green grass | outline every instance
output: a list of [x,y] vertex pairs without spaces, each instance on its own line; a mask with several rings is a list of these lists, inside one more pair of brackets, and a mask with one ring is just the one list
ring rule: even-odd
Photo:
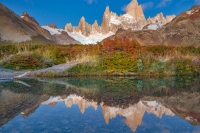
[[1,65],[6,68],[18,70],[31,69],[35,69],[44,68],[45,66],[45,64],[41,56],[34,54],[22,54],[18,55],[12,56],[11,57],[1,62]]
[[78,65],[73,67],[68,70],[68,73],[72,75],[117,75],[126,76],[130,74],[131,75],[150,76],[168,76],[179,75],[177,76],[186,75],[198,75],[200,70],[200,50],[199,48],[189,47],[188,48],[184,47],[168,47],[156,46],[154,46],[146,48],[148,50],[145,54],[140,52],[137,56],[133,56],[127,53],[123,52],[117,51],[109,55],[100,55],[98,61],[95,65],[91,64],[84,64]]
[[[16,70],[27,69],[38,69],[48,67],[50,67],[54,65],[61,64],[66,62],[66,59],[65,54],[66,56],[69,51],[67,46],[55,45],[46,44],[46,45],[39,45],[32,44],[34,45],[28,44],[4,44],[0,45],[0,65],[3,67]],[[64,51],[66,48],[66,52]]]
[[[158,76],[185,75],[194,75],[199,74],[200,68],[200,47],[182,47],[160,46],[154,46],[136,47],[128,49],[124,46],[125,50],[129,51],[128,53],[122,49],[113,49],[110,53],[105,51],[101,45],[102,44],[92,45],[70,45],[66,46],[62,45],[26,43],[19,43],[15,44],[0,44],[0,66],[6,68],[18,70],[31,69],[39,69],[53,66],[54,65],[80,60],[82,64],[78,64],[78,65],[71,68],[67,71],[63,73],[48,72],[40,74],[40,76],[56,77],[71,76],[77,76],[86,75],[84,76],[98,75],[102,76],[107,75],[125,75]],[[85,57],[94,57],[85,62],[81,60],[86,60]]]

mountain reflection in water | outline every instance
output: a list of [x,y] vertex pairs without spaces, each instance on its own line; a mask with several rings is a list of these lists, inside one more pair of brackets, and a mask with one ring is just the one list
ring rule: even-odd
[[[165,107],[161,104],[156,102],[157,101],[140,101],[136,104],[128,106],[130,107],[124,109],[119,107],[112,107],[104,105],[103,101],[100,105],[102,109],[103,116],[106,123],[109,124],[109,120],[114,118],[118,115],[125,117],[127,126],[131,128],[132,131],[135,131],[139,125],[141,125],[144,114],[146,112],[153,114],[161,119],[163,114],[170,116],[174,116],[174,113],[169,109]],[[60,96],[56,97],[52,97],[48,100],[42,103],[42,105],[50,105],[50,106],[54,105],[58,102],[63,101],[67,107],[71,108],[73,104],[78,104],[80,111],[83,115],[87,108],[91,106],[97,111],[98,103],[93,101],[92,102],[88,101],[81,97],[76,95],[71,95],[64,99],[63,100]]]
[[[9,81],[0,84],[0,132],[15,132],[17,128],[21,132],[27,132],[19,125],[23,125],[23,127],[29,127],[28,132],[38,130],[36,131],[53,132],[58,132],[50,130],[49,122],[53,123],[58,126],[61,132],[85,132],[91,129],[91,132],[112,132],[116,131],[121,132],[128,132],[132,131],[137,132],[159,132],[163,131],[176,132],[196,132],[200,131],[200,81],[200,77],[175,77],[171,78],[148,79],[128,78],[83,78],[51,79],[24,79],[20,81]],[[48,121],[42,126],[28,125],[35,119],[41,118],[40,114],[49,114],[45,119],[51,119],[48,117],[53,117],[53,121]],[[64,119],[67,115],[71,121],[68,125],[71,129],[66,131],[63,125],[58,124],[61,120],[53,115],[62,115]],[[85,129],[73,128],[73,124],[79,122],[81,121],[86,125]],[[98,122],[96,126],[94,126],[96,120],[92,117],[94,114],[98,116]],[[73,114],[77,111],[76,104],[82,114]],[[68,114],[64,113],[63,110],[72,110],[72,112]],[[70,119],[76,116],[79,118],[73,121]],[[85,115],[90,118],[81,119],[80,118]],[[50,114],[51,111],[59,110],[58,112]],[[164,123],[164,125],[158,125],[159,122]],[[61,104],[61,103],[66,105],[64,109]],[[16,122],[19,126],[15,128]],[[46,110],[45,109],[50,106],[53,106]],[[90,111],[92,106],[94,110]],[[172,125],[175,121],[177,124]],[[23,115],[23,119],[19,117]],[[42,119],[38,120],[41,121],[45,121]]]

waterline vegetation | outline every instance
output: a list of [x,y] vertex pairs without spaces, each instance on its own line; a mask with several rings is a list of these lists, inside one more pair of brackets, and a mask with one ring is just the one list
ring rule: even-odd
[[141,76],[162,76],[185,75],[198,75],[200,70],[200,47],[184,46],[177,47],[173,46],[141,46],[138,42],[130,40],[126,38],[122,38],[114,40],[110,40],[101,44],[93,45],[38,45],[23,44],[15,45],[1,45],[0,47],[1,51],[0,56],[0,65],[3,67],[18,70],[31,69],[33,70],[50,67],[54,65],[65,63],[70,63],[75,62],[78,64],[74,66],[61,73],[57,73],[52,70],[36,75],[39,76],[55,77],[74,76],[132,76],[136,75]]

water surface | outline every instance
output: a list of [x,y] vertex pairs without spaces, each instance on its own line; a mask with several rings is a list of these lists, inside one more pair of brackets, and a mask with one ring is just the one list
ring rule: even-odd
[[120,132],[131,132],[146,132],[150,133],[161,132],[165,133],[172,132],[196,132],[200,132],[200,77],[173,77],[171,78],[99,78],[76,78],[54,79],[25,79],[13,81],[0,82],[0,133],[7,133],[48,132],[68,132],[72,133],[87,132]]

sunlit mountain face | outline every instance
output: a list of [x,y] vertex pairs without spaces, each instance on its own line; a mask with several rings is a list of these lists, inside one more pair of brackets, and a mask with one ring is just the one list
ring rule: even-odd
[[173,77],[171,78],[139,78],[72,78],[51,80],[47,79],[28,79],[17,81],[5,81],[0,84],[0,132],[36,132],[84,132],[88,131],[93,132],[147,132],[145,131],[154,132],[182,132],[186,131],[191,132],[200,132],[200,96],[199,92],[200,88],[200,77]]

